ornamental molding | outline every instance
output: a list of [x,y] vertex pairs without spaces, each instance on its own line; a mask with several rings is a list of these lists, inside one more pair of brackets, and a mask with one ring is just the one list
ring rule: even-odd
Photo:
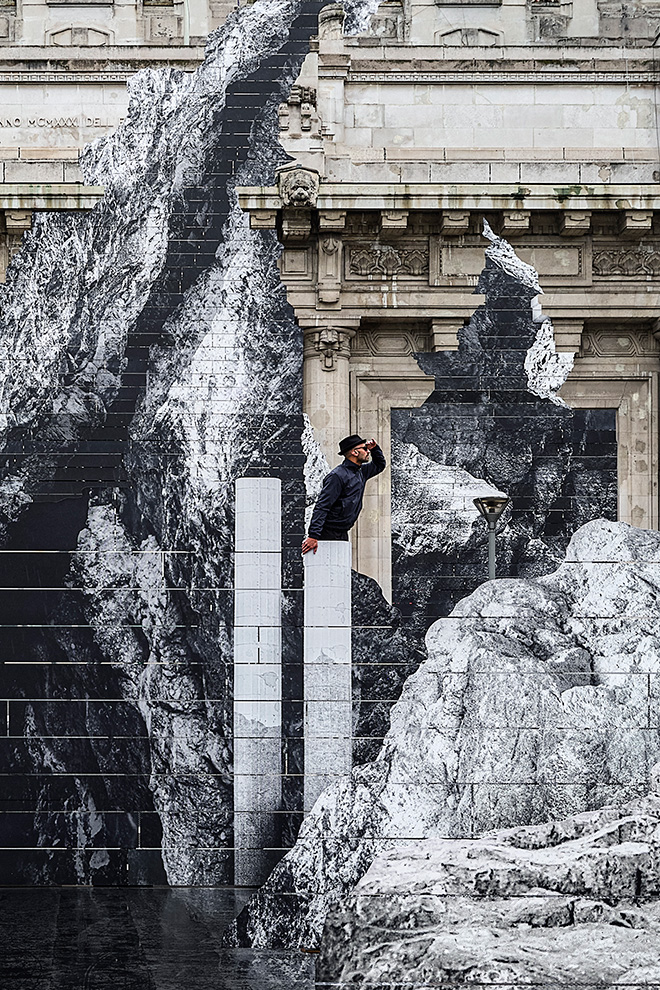
[[[125,82],[134,77],[136,70],[130,71],[101,71],[95,72],[34,72],[28,71],[6,72],[0,72],[0,83],[18,82],[28,84],[41,82],[56,83],[114,83]],[[157,62],[153,67],[159,67]]]
[[[429,71],[403,71],[361,70],[349,71],[347,83],[388,83],[427,84],[501,83],[570,83],[575,84],[596,83],[639,83],[654,84],[658,81],[654,73],[648,72],[603,71],[565,72],[542,69],[538,70],[512,71],[495,71],[490,70],[461,72],[437,70]],[[331,75],[331,72],[319,71],[319,75]]]
[[615,248],[594,250],[593,257],[593,272],[595,276],[605,277],[622,276],[627,278],[660,277],[660,250],[653,247]]
[[429,245],[421,245],[414,247],[400,248],[389,245],[374,245],[370,246],[350,246],[348,250],[348,276],[390,278],[396,276],[415,278],[427,277],[429,272]]
[[351,343],[351,356],[378,356],[382,357],[405,356],[420,352],[431,352],[431,339],[428,333],[403,331],[394,333],[377,331],[359,331]]
[[614,331],[610,330],[589,330],[584,332],[582,338],[581,352],[583,357],[637,357],[650,356],[657,357],[660,348],[660,344],[648,329]]

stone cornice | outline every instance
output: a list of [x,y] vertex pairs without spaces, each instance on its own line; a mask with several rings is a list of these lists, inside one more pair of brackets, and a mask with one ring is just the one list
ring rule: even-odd
[[16,183],[14,184],[0,184],[0,210],[77,210],[92,209],[103,197],[105,192],[103,187],[69,183],[38,184],[28,183]]
[[[575,185],[563,187],[553,184],[490,185],[429,183],[425,184],[332,183],[321,182],[316,208],[322,210],[431,210],[454,209],[497,210],[510,209],[541,210],[602,210],[622,212],[636,210],[660,210],[660,185]],[[239,205],[245,210],[279,210],[283,205],[276,187],[239,187]]]

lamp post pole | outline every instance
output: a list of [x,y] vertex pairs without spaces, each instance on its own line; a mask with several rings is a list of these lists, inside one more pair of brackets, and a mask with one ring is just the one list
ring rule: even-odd
[[495,522],[490,520],[488,522],[488,558],[489,580],[495,579],[496,574],[496,543]]
[[496,573],[496,525],[497,521],[510,501],[507,496],[486,496],[473,499],[473,501],[479,512],[486,521],[488,526],[488,566],[489,580],[495,579]]

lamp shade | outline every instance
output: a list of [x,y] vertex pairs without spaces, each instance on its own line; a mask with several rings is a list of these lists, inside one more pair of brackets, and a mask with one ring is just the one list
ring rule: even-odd
[[473,499],[475,505],[480,513],[486,520],[490,524],[494,525],[510,501],[509,497],[503,496],[485,496]]

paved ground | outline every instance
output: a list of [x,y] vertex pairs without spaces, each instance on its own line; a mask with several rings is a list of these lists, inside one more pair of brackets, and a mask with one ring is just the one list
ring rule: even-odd
[[213,889],[185,888],[5,888],[0,890],[0,988],[7,990],[209,990],[313,990],[313,959],[301,953],[253,952],[249,950],[224,950],[221,945],[222,933],[243,905],[247,893],[229,888]]

